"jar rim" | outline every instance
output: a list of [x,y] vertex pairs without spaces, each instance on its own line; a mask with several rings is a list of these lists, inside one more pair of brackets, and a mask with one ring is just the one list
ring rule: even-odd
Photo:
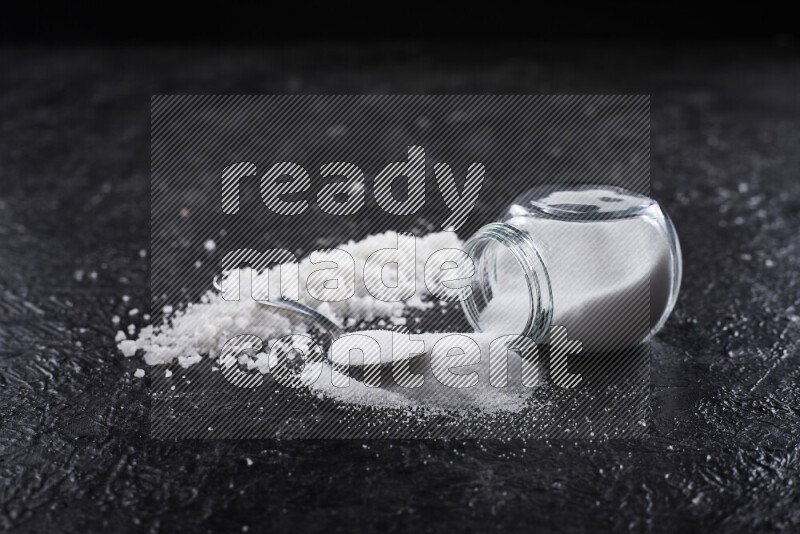
[[[516,198],[511,205],[519,204],[535,211],[545,217],[578,222],[632,218],[639,216],[658,203],[654,199],[635,191],[617,186],[593,184],[580,184],[576,185],[558,185],[534,187]],[[557,196],[562,194],[585,195],[584,203],[560,203]]]
[[487,268],[480,260],[487,246],[492,243],[500,244],[509,251],[522,269],[524,274],[531,305],[524,331],[519,333],[538,343],[546,337],[551,324],[553,312],[553,298],[549,274],[539,251],[530,235],[507,223],[491,223],[479,229],[465,244],[464,249],[476,265],[476,271],[472,279],[473,286],[470,295],[461,301],[462,309],[468,321],[476,332],[484,331],[480,323],[480,313],[477,300],[484,297],[483,288],[475,287],[483,278],[481,269]]

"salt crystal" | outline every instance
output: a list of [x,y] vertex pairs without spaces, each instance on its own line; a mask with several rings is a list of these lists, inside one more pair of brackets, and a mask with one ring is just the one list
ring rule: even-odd
[[216,243],[211,239],[209,239],[204,242],[203,246],[205,250],[210,252],[216,249]]
[[130,357],[134,356],[137,350],[137,345],[135,341],[126,339],[119,342],[118,347],[125,357]]
[[198,354],[194,354],[194,355],[186,357],[187,356],[179,356],[178,361],[179,365],[184,368],[187,368],[193,365],[202,361],[202,357]]
[[134,376],[137,378],[142,378],[145,376],[145,372],[144,369],[139,368],[135,371]]

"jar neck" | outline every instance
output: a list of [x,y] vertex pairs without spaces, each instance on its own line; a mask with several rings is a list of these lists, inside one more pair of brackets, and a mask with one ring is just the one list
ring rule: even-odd
[[[502,332],[522,334],[537,343],[542,341],[550,328],[553,312],[553,301],[550,280],[546,266],[530,234],[512,225],[505,223],[493,223],[480,228],[465,244],[465,252],[474,260],[475,272],[471,281],[471,294],[461,302],[466,317],[476,332],[487,331],[487,326],[482,313],[487,307],[492,298],[501,298],[495,293],[500,284],[515,284],[513,290],[523,292],[526,288],[529,303],[527,320],[522,332]],[[509,253],[520,267],[522,280],[500,280],[498,276],[498,252],[500,248]]]

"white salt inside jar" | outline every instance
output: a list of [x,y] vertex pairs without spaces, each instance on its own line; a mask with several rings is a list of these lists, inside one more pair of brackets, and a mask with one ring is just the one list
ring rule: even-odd
[[655,200],[623,189],[605,186],[583,186],[566,188],[535,189],[516,199],[500,222],[482,227],[464,246],[475,262],[470,296],[461,303],[474,330],[526,335],[537,342],[545,342],[553,326],[565,326],[569,339],[581,341],[584,351],[606,351],[632,346],[648,338],[664,324],[677,298],[681,275],[680,247],[672,223]]

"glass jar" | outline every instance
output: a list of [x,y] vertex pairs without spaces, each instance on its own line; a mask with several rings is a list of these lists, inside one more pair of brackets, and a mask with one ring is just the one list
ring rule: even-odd
[[654,199],[621,188],[591,185],[581,186],[536,188],[518,197],[499,221],[482,227],[465,243],[465,250],[473,259],[475,268],[470,295],[461,302],[464,312],[475,331],[525,335],[537,343],[545,342],[555,326],[564,326],[569,339],[580,341],[584,351],[603,351],[633,346],[648,339],[664,324],[677,299],[682,271],[680,244],[669,217]]

